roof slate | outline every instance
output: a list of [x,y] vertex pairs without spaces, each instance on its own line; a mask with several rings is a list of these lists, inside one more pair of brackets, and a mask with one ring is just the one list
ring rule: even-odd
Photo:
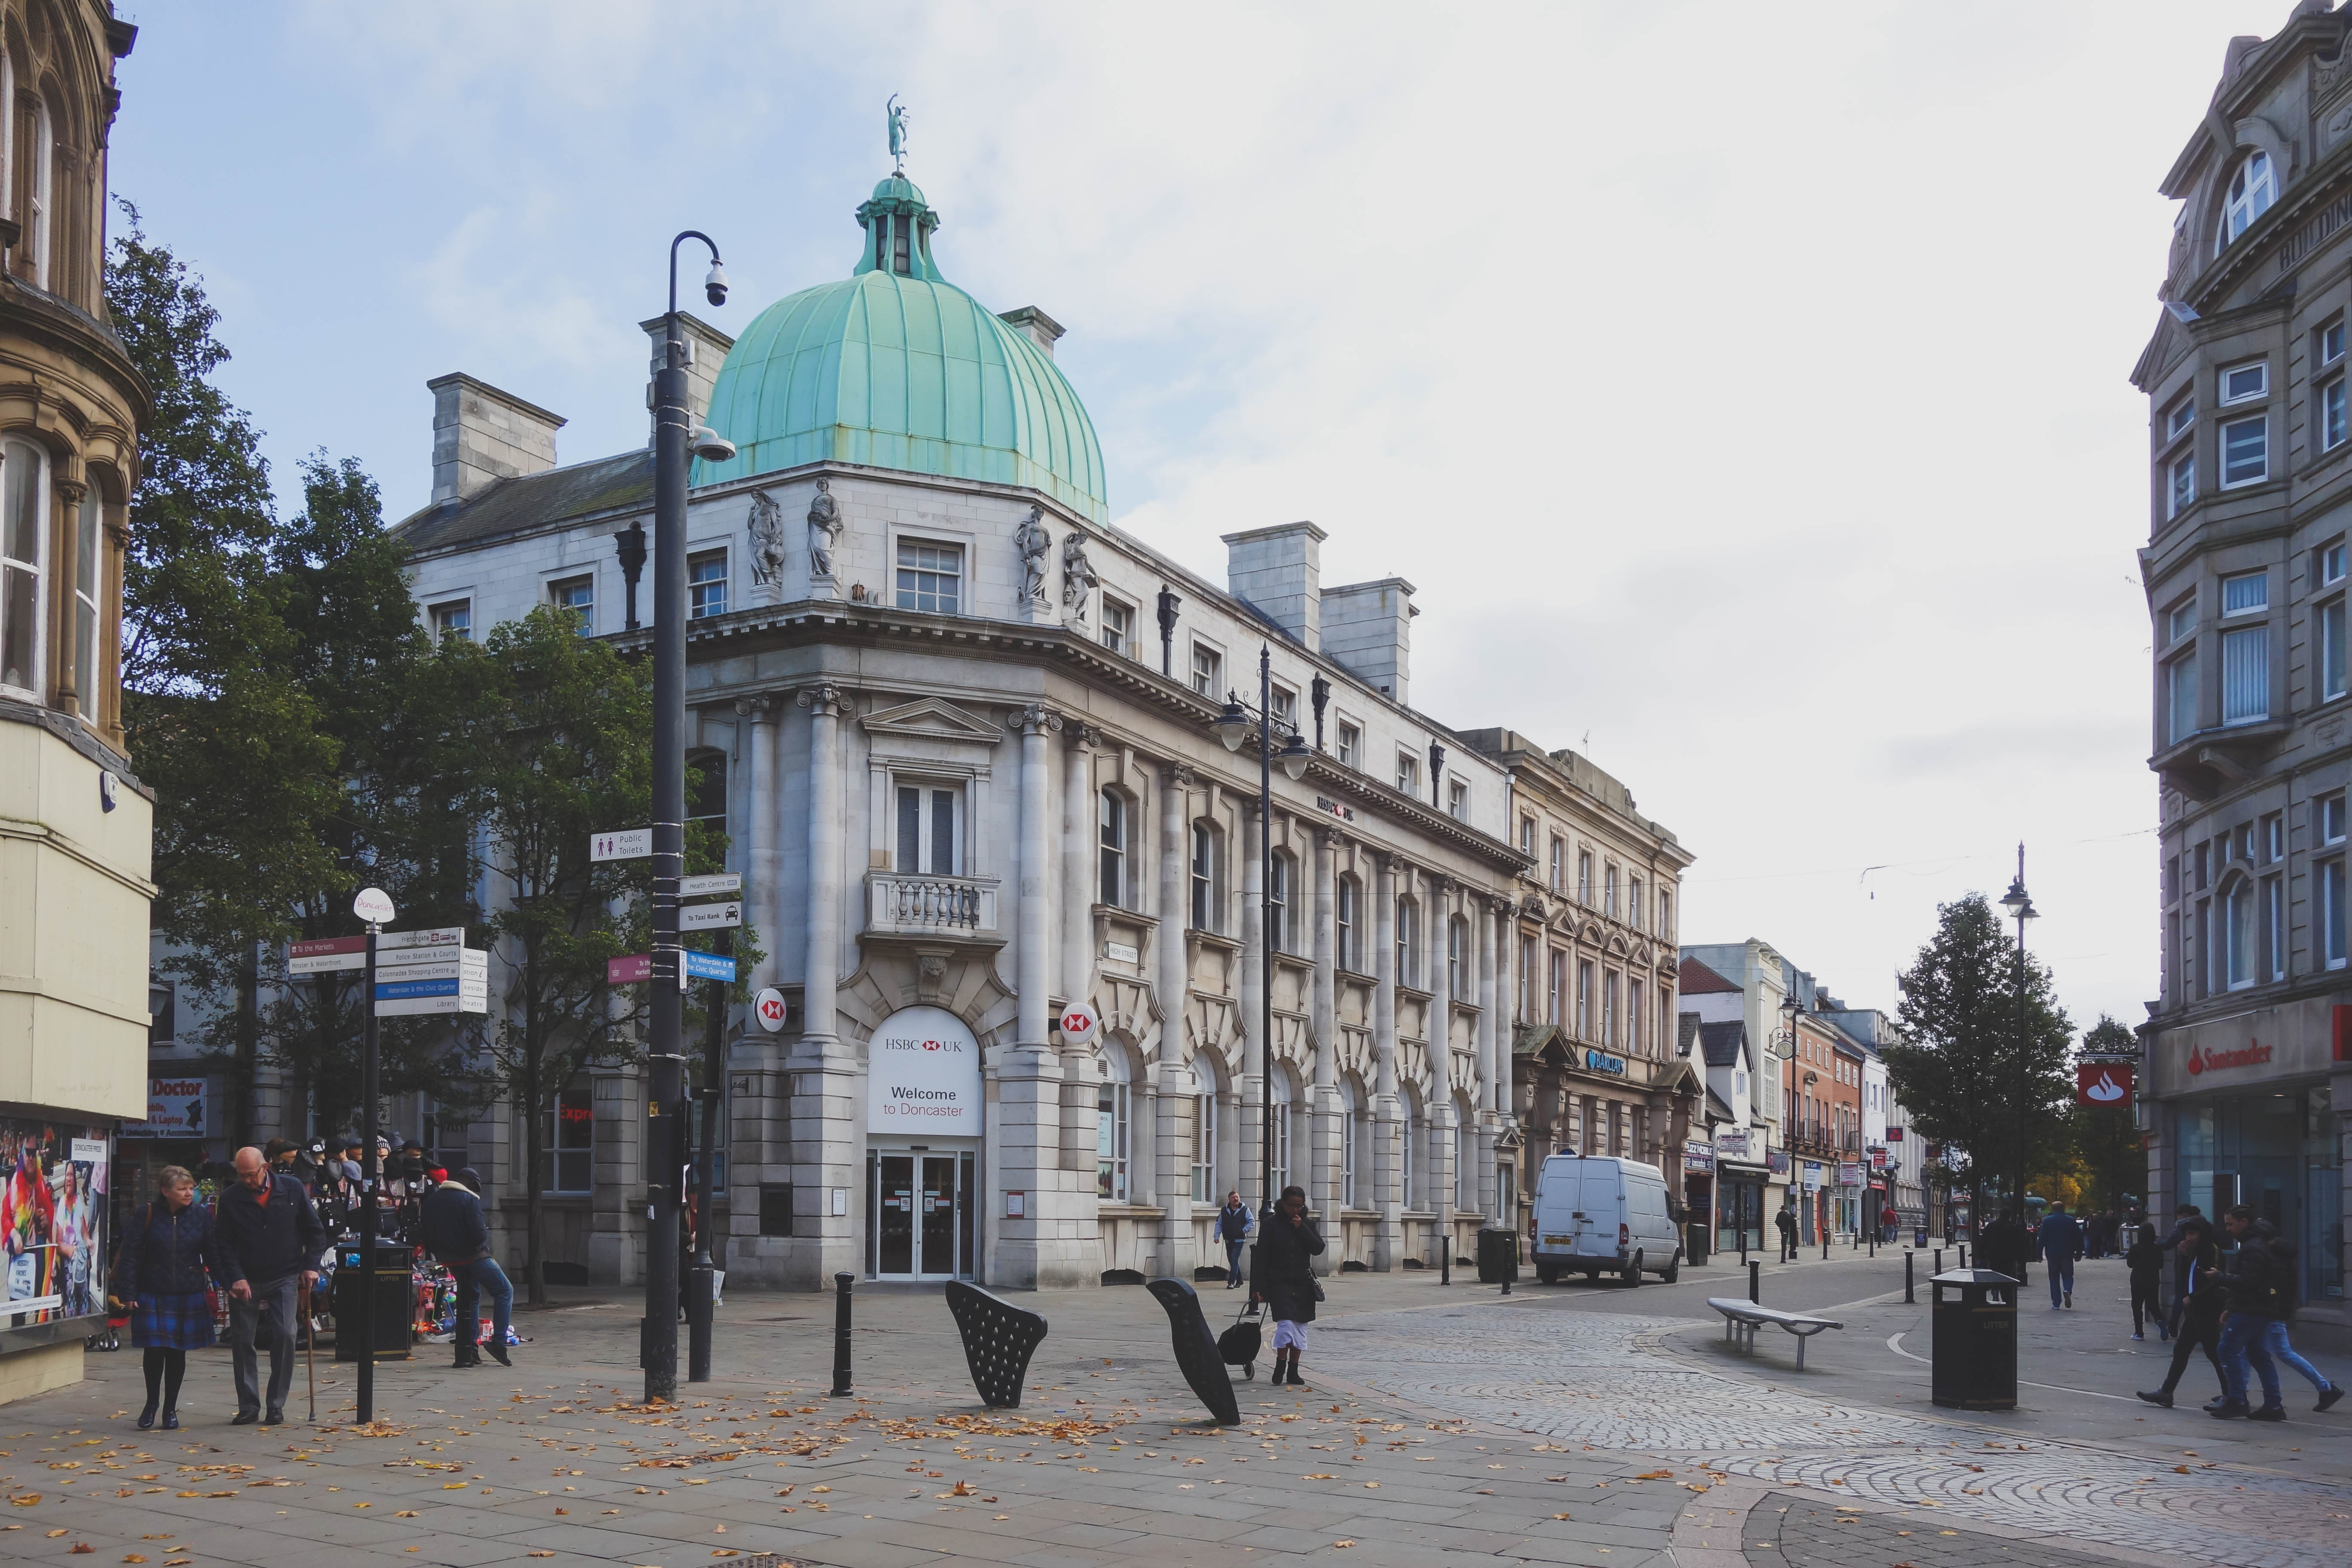
[[415,553],[446,548],[601,512],[650,507],[653,498],[654,456],[649,447],[534,474],[500,479],[467,498],[434,502],[397,524],[392,532]]
[[1706,1062],[1711,1067],[1746,1065],[1747,1039],[1744,1021],[1731,1020],[1719,1023],[1702,1024],[1698,1032]]

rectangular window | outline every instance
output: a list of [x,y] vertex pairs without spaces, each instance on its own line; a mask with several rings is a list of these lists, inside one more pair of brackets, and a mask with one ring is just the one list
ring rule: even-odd
[[1103,646],[1125,657],[1134,658],[1134,642],[1135,611],[1131,605],[1105,595],[1101,603],[1100,637]]
[[1592,900],[1592,854],[1588,850],[1580,852],[1578,858],[1578,871],[1577,900],[1580,904],[1590,907]]
[[2284,980],[2287,973],[2283,877],[2274,875],[2264,879],[2262,888],[2262,910],[2263,956],[2262,973],[2272,981]]
[[572,611],[575,616],[575,630],[584,637],[595,634],[593,575],[576,577],[551,583],[549,589],[551,601],[556,607]]
[[1591,1039],[1594,973],[1594,965],[1589,961],[1580,961],[1577,966],[1576,1032],[1580,1038]]
[[1121,1081],[1099,1085],[1097,1105],[1098,1200],[1124,1204],[1129,1196],[1129,1144],[1131,1132],[1131,1100],[1129,1085]]
[[541,1184],[543,1192],[562,1194],[588,1193],[593,1187],[593,1104],[592,1085],[578,1083],[561,1089],[551,1110],[546,1146],[542,1153]]
[[1192,1197],[1197,1203],[1209,1203],[1218,1201],[1214,1190],[1214,1165],[1217,1133],[1216,1100],[1213,1093],[1202,1092],[1193,1096],[1194,1111],[1191,1163]]
[[1192,689],[1198,694],[1215,699],[1221,686],[1221,656],[1217,651],[1196,641],[1192,647],[1190,678]]
[[2322,546],[2316,553],[2316,565],[2318,577],[2323,587],[2332,585],[2344,580],[2347,574],[2347,546],[2342,541]]
[[1619,869],[1612,864],[1605,867],[1603,914],[1614,920],[1618,914]]
[[1602,1005],[1601,1024],[1601,1037],[1604,1047],[1614,1047],[1620,1043],[1618,1034],[1618,1009],[1621,977],[1615,971],[1605,973],[1602,983]]
[[2193,426],[2198,409],[2193,395],[2177,403],[2167,414],[2165,421],[2167,441],[2178,438]]
[[2317,839],[2322,846],[2345,843],[2347,833],[2347,816],[2346,796],[2339,793],[2324,797],[2316,803]]
[[1522,937],[1519,947],[1516,992],[1517,1005],[1516,1022],[1531,1023],[1535,1018],[1535,1002],[1537,980],[1536,963],[1538,943],[1535,938]]
[[[2273,813],[2262,820],[2261,837],[2263,862],[2267,864],[2275,864],[2284,859],[2284,813]],[[2168,873],[2168,884],[2177,880],[2177,857],[2173,869]]]
[[1566,856],[1564,840],[1556,836],[1550,839],[1549,851],[1549,889],[1557,895],[1564,891],[1564,886]]
[[1193,825],[1191,867],[1191,923],[1193,929],[1206,931],[1214,931],[1213,864],[1214,835],[1206,824],[1197,823]]
[[1361,740],[1360,727],[1341,720],[1336,726],[1336,746],[1338,761],[1343,766],[1354,769],[1361,768]]
[[2165,667],[2168,744],[2178,744],[2198,731],[2198,679],[2197,657],[2193,649],[2171,660]]
[[1358,884],[1353,878],[1342,876],[1339,880],[1336,890],[1337,967],[1357,973],[1362,973],[1358,925]]
[[1269,711],[1278,725],[1296,730],[1297,726],[1297,705],[1295,693],[1277,685],[1269,685]]
[[2343,696],[2347,689],[2347,664],[2346,652],[2347,610],[2345,598],[2339,597],[2319,606],[2316,616],[2318,638],[2318,670],[2321,700],[2327,700]]
[[1128,865],[1129,812],[1126,798],[1108,789],[1099,795],[1098,828],[1099,850],[1099,900],[1107,906],[1126,907],[1129,886]]
[[1448,792],[1448,814],[1458,820],[1466,821],[1469,815],[1469,787],[1465,782],[1456,779],[1449,782]]
[[1535,853],[1537,831],[1537,825],[1533,816],[1522,816],[1519,823],[1519,848],[1521,853],[1532,858]]
[[1629,980],[1625,999],[1626,1003],[1624,1043],[1629,1051],[1641,1052],[1643,1047],[1642,1028],[1643,987],[1636,981]]
[[95,721],[100,713],[101,675],[98,658],[100,533],[100,500],[95,485],[87,488],[78,511],[73,614],[73,672],[79,709],[84,720]]
[[689,619],[698,619],[725,614],[728,607],[728,557],[725,549],[697,552],[688,558]]
[[2344,443],[2347,434],[2347,379],[2339,375],[2326,384],[2319,393],[2321,439],[2323,449],[2331,449]]
[[759,1234],[764,1237],[790,1237],[793,1235],[794,1185],[790,1183],[762,1183],[760,1191]]
[[2256,361],[2223,369],[2219,376],[2220,402],[2225,405],[2262,397],[2267,394],[2267,361]]
[[2339,858],[2322,862],[2318,868],[2323,960],[2326,968],[2344,968],[2347,962],[2347,896],[2345,862]]
[[2268,627],[2256,626],[2225,633],[2221,638],[2223,700],[2222,721],[2226,724],[2253,722],[2268,718]]
[[2210,841],[2198,844],[2195,849],[2195,890],[2201,893],[2210,887]]
[[2221,427],[2222,463],[2221,483],[2224,489],[2262,481],[2267,478],[2267,418],[2259,415],[2252,418],[2227,423]]
[[1643,929],[1643,884],[1639,878],[1629,879],[1627,918],[1628,923],[1637,930]]
[[2193,595],[2171,608],[2167,614],[2166,627],[2166,641],[2168,646],[2177,643],[2195,631],[2197,622],[2195,596]]
[[434,642],[436,646],[450,639],[469,640],[471,634],[470,600],[457,600],[433,606],[429,612]]
[[2223,617],[2267,610],[2267,572],[2255,572],[2223,577],[2221,585]]
[[2170,464],[2168,476],[2168,517],[2176,517],[2193,504],[2196,493],[2195,455],[2190,451],[2180,456]]
[[1547,994],[1546,1021],[1556,1026],[1563,1023],[1563,1009],[1565,1003],[1567,955],[1563,950],[1552,949],[1549,954]]
[[1291,923],[1288,918],[1288,904],[1290,900],[1290,862],[1286,857],[1277,854],[1269,857],[1266,868],[1267,879],[1265,905],[1266,939],[1275,952],[1292,952]]
[[1675,937],[1673,915],[1673,894],[1661,889],[1658,897],[1658,915],[1656,933],[1661,939],[1671,942]]
[[951,615],[960,613],[962,556],[961,546],[903,540],[898,543],[896,581],[896,608]]
[[2346,347],[2346,324],[2340,318],[2322,328],[2317,334],[2320,363],[2324,365],[2331,364],[2344,357]]
[[1396,770],[1396,787],[1402,793],[1417,797],[1420,763],[1413,752],[1399,750]]
[[2231,888],[2223,901],[2223,947],[2227,986],[2233,990],[2251,986],[2255,981],[2254,930],[2256,907],[2255,889],[2251,883],[2242,879]]
[[956,790],[903,784],[898,788],[897,847],[895,868],[903,874],[951,876],[957,874]]

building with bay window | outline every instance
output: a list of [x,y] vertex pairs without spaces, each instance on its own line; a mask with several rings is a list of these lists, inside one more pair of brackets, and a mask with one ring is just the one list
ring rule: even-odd
[[104,3],[0,0],[0,1401],[78,1380],[84,1341],[102,1316],[115,1121],[145,1112],[152,800],[124,748],[119,668],[123,549],[151,395],[111,326],[103,298],[108,133],[119,101],[113,68],[136,36]]
[[2137,1083],[2150,1164],[2150,1212],[2194,1202],[2210,1214],[2243,1202],[2299,1246],[2305,1320],[2348,1332],[2342,1229],[2347,1115],[2352,1113],[2352,976],[2347,976],[2345,794],[2352,780],[2346,640],[2347,545],[2352,523],[2352,430],[2347,424],[2347,317],[2352,304],[2352,58],[2344,51],[2352,12],[2305,3],[2275,37],[2229,40],[2220,83],[2159,188],[2179,205],[2154,332],[2132,374],[2150,409],[2148,539],[2139,553],[2153,636],[2150,765],[2158,776],[2160,990],[2140,1031],[2146,1060]]
[[[1104,454],[1053,350],[1064,329],[1034,307],[994,314],[944,278],[924,194],[893,174],[858,209],[855,271],[761,310],[735,339],[690,318],[695,414],[737,447],[732,461],[696,464],[690,498],[689,729],[767,957],[751,978],[786,995],[783,1030],[730,1025],[723,1234],[735,1279],[814,1289],[837,1272],[1029,1287],[1189,1273],[1219,1258],[1211,1216],[1229,1189],[1257,1202],[1262,1135],[1276,1185],[1303,1185],[1331,1241],[1327,1266],[1394,1270],[1469,1255],[1478,1226],[1518,1223],[1527,1186],[1511,1088],[1518,1032],[1555,949],[1592,962],[1594,1021],[1576,1039],[1630,1065],[1591,1081],[1612,1107],[1612,1148],[1668,1161],[1692,1095],[1674,1079],[1674,905],[1688,854],[1583,763],[1453,729],[1412,702],[1413,584],[1401,577],[1326,584],[1318,525],[1295,521],[1229,533],[1223,582],[1207,581],[1110,521]],[[420,609],[440,636],[469,636],[549,601],[573,606],[590,633],[644,647],[616,536],[652,520],[648,451],[557,465],[555,415],[467,376],[436,380],[434,503],[401,524]],[[580,1217],[552,1255],[598,1280],[635,1279],[642,1263],[644,1077],[634,1064],[593,1071],[567,1089],[551,1131],[554,1199]],[[1261,650],[1270,661],[1271,711],[1312,750],[1300,778],[1275,770],[1271,818],[1261,817],[1254,748],[1227,751],[1214,728],[1231,692],[1255,702]],[[1563,799],[1554,822],[1614,880],[1556,898],[1512,805],[1538,774]],[[502,1110],[469,1134],[509,1247],[520,1217],[517,1128]],[[1097,1039],[1066,1039],[1056,1020],[1081,1000],[1100,1015]]]

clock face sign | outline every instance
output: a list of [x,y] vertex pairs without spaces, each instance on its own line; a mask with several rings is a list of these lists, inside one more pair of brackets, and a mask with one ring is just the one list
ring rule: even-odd
[[786,1019],[785,999],[781,991],[772,987],[761,990],[755,998],[753,1007],[755,1016],[762,1028],[771,1033],[779,1033],[783,1029]]
[[1076,1046],[1085,1046],[1092,1043],[1100,1030],[1099,1016],[1089,1004],[1078,1003],[1064,1007],[1057,1019],[1057,1024],[1066,1043]]

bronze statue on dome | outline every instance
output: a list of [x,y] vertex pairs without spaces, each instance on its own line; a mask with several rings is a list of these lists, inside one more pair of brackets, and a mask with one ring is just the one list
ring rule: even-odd
[[893,94],[886,106],[889,151],[894,162],[894,174],[902,173],[907,140],[908,116],[905,108],[898,103],[897,96]]

